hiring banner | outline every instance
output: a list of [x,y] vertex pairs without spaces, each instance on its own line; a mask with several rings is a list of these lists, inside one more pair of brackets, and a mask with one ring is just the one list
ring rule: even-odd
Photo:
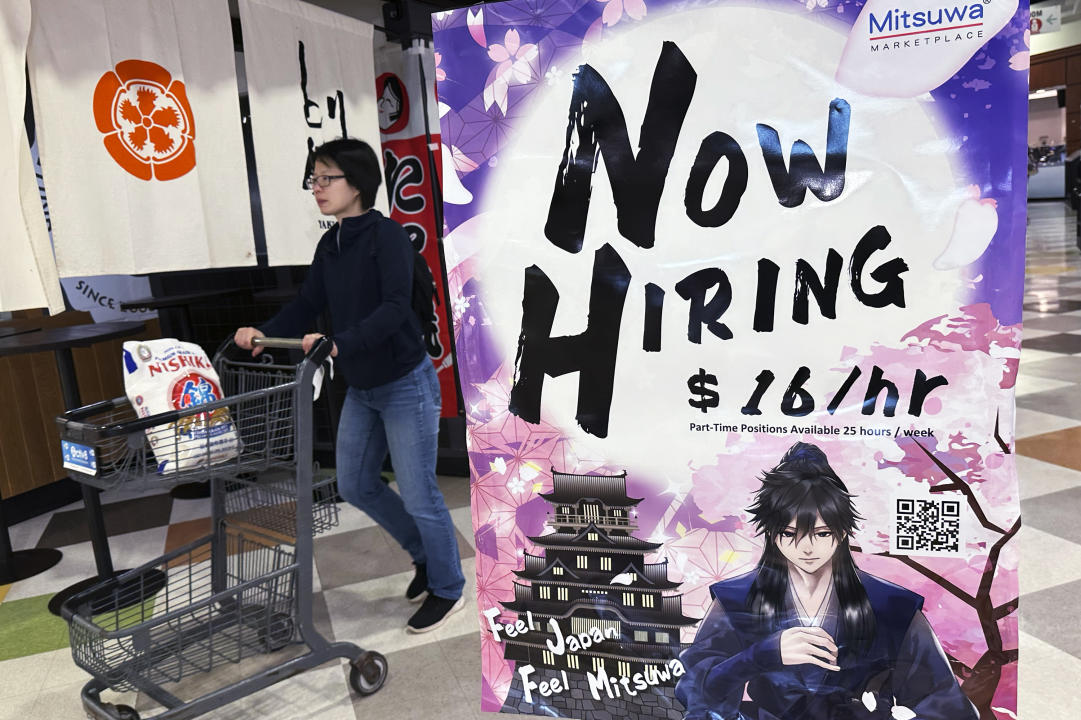
[[[321,215],[305,184],[309,151],[327,141],[342,137],[363,139],[377,151],[379,147],[371,25],[297,0],[241,0],[239,5],[244,41],[244,57],[257,171],[265,228],[269,265],[309,265],[319,238],[336,220]],[[375,207],[387,215],[386,197],[379,193]]]
[[26,98],[25,55],[31,24],[31,6],[29,0],[15,0],[0,6],[0,217],[6,260],[0,266],[0,312],[45,307],[52,313],[63,312],[64,303],[38,190],[24,119]]
[[415,247],[427,261],[436,285],[434,307],[436,321],[424,329],[425,345],[439,375],[443,417],[457,416],[459,412],[454,365],[440,251],[440,239],[442,227],[440,177],[443,172],[435,85],[438,71],[432,49],[418,42],[405,50],[397,43],[386,43],[376,49],[376,90],[383,159],[386,176],[386,190],[390,200],[390,217],[403,226]]
[[1014,395],[1021,333],[1025,219],[1028,7],[1016,0],[936,1],[912,9],[884,0],[653,1],[510,1],[433,16],[441,69],[442,135],[476,166],[463,180],[473,202],[447,206],[446,254],[468,428],[483,661],[482,710],[560,717],[785,720],[1016,718],[1019,503],[1013,451]]
[[34,13],[28,52],[37,134],[45,185],[49,190],[53,238],[59,272],[62,277],[108,274],[131,274],[256,264],[239,110],[231,27],[227,5],[217,0],[90,0],[73,4],[62,0],[31,0]]

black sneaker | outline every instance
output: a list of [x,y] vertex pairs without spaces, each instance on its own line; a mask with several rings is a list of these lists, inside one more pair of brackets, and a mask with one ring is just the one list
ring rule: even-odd
[[428,582],[425,564],[415,564],[415,574],[406,590],[405,595],[406,599],[412,603],[416,603],[422,600],[427,589]]
[[429,593],[424,602],[418,610],[409,620],[407,624],[407,631],[413,633],[424,633],[434,630],[443,625],[449,616],[464,607],[464,600],[461,596],[455,600],[443,598]]

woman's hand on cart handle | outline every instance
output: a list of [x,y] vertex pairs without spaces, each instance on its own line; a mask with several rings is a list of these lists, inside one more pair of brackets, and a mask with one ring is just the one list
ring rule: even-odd
[[[312,347],[318,339],[324,337],[324,335],[319,333],[306,334],[302,339],[302,348],[305,353],[309,353],[311,351]],[[332,344],[330,354],[331,357],[337,357],[338,351],[336,344]]]
[[234,339],[234,343],[239,347],[246,350],[250,350],[253,357],[258,355],[263,351],[263,347],[253,345],[252,340],[255,338],[260,338],[265,337],[264,333],[253,327],[241,327],[235,332]]

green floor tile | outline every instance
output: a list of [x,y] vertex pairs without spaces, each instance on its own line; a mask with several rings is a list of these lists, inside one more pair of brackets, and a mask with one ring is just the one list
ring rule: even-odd
[[128,629],[146,622],[153,618],[156,604],[156,596],[151,596],[140,604],[123,608],[93,617],[91,621],[94,625],[106,632],[114,632]]
[[21,657],[68,647],[69,643],[67,624],[61,619],[51,614],[46,606],[53,595],[42,595],[36,597],[7,601],[0,604],[0,661]]

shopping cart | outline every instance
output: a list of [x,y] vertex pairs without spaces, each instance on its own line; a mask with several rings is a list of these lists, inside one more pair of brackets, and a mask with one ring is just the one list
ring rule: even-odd
[[[100,693],[107,688],[142,692],[167,709],[154,719],[175,720],[193,718],[338,657],[351,661],[350,684],[359,695],[374,694],[384,683],[388,668],[385,657],[351,643],[329,642],[314,629],[312,620],[313,534],[337,524],[336,490],[332,477],[313,484],[312,423],[313,377],[330,352],[331,342],[321,339],[297,365],[276,364],[268,352],[253,360],[227,341],[213,358],[225,397],[183,409],[140,418],[125,397],[72,410],[57,418],[66,454],[83,458],[84,469],[75,472],[75,479],[103,489],[120,485],[169,486],[200,479],[211,483],[212,534],[69,598],[61,610],[69,628],[73,660],[94,677],[81,691],[87,716],[95,720],[139,720],[134,708],[102,702]],[[307,645],[308,652],[260,669],[249,676],[186,701],[173,694],[181,679],[259,654],[270,654],[292,645]],[[272,348],[299,349],[301,341],[263,338],[256,343]]]

